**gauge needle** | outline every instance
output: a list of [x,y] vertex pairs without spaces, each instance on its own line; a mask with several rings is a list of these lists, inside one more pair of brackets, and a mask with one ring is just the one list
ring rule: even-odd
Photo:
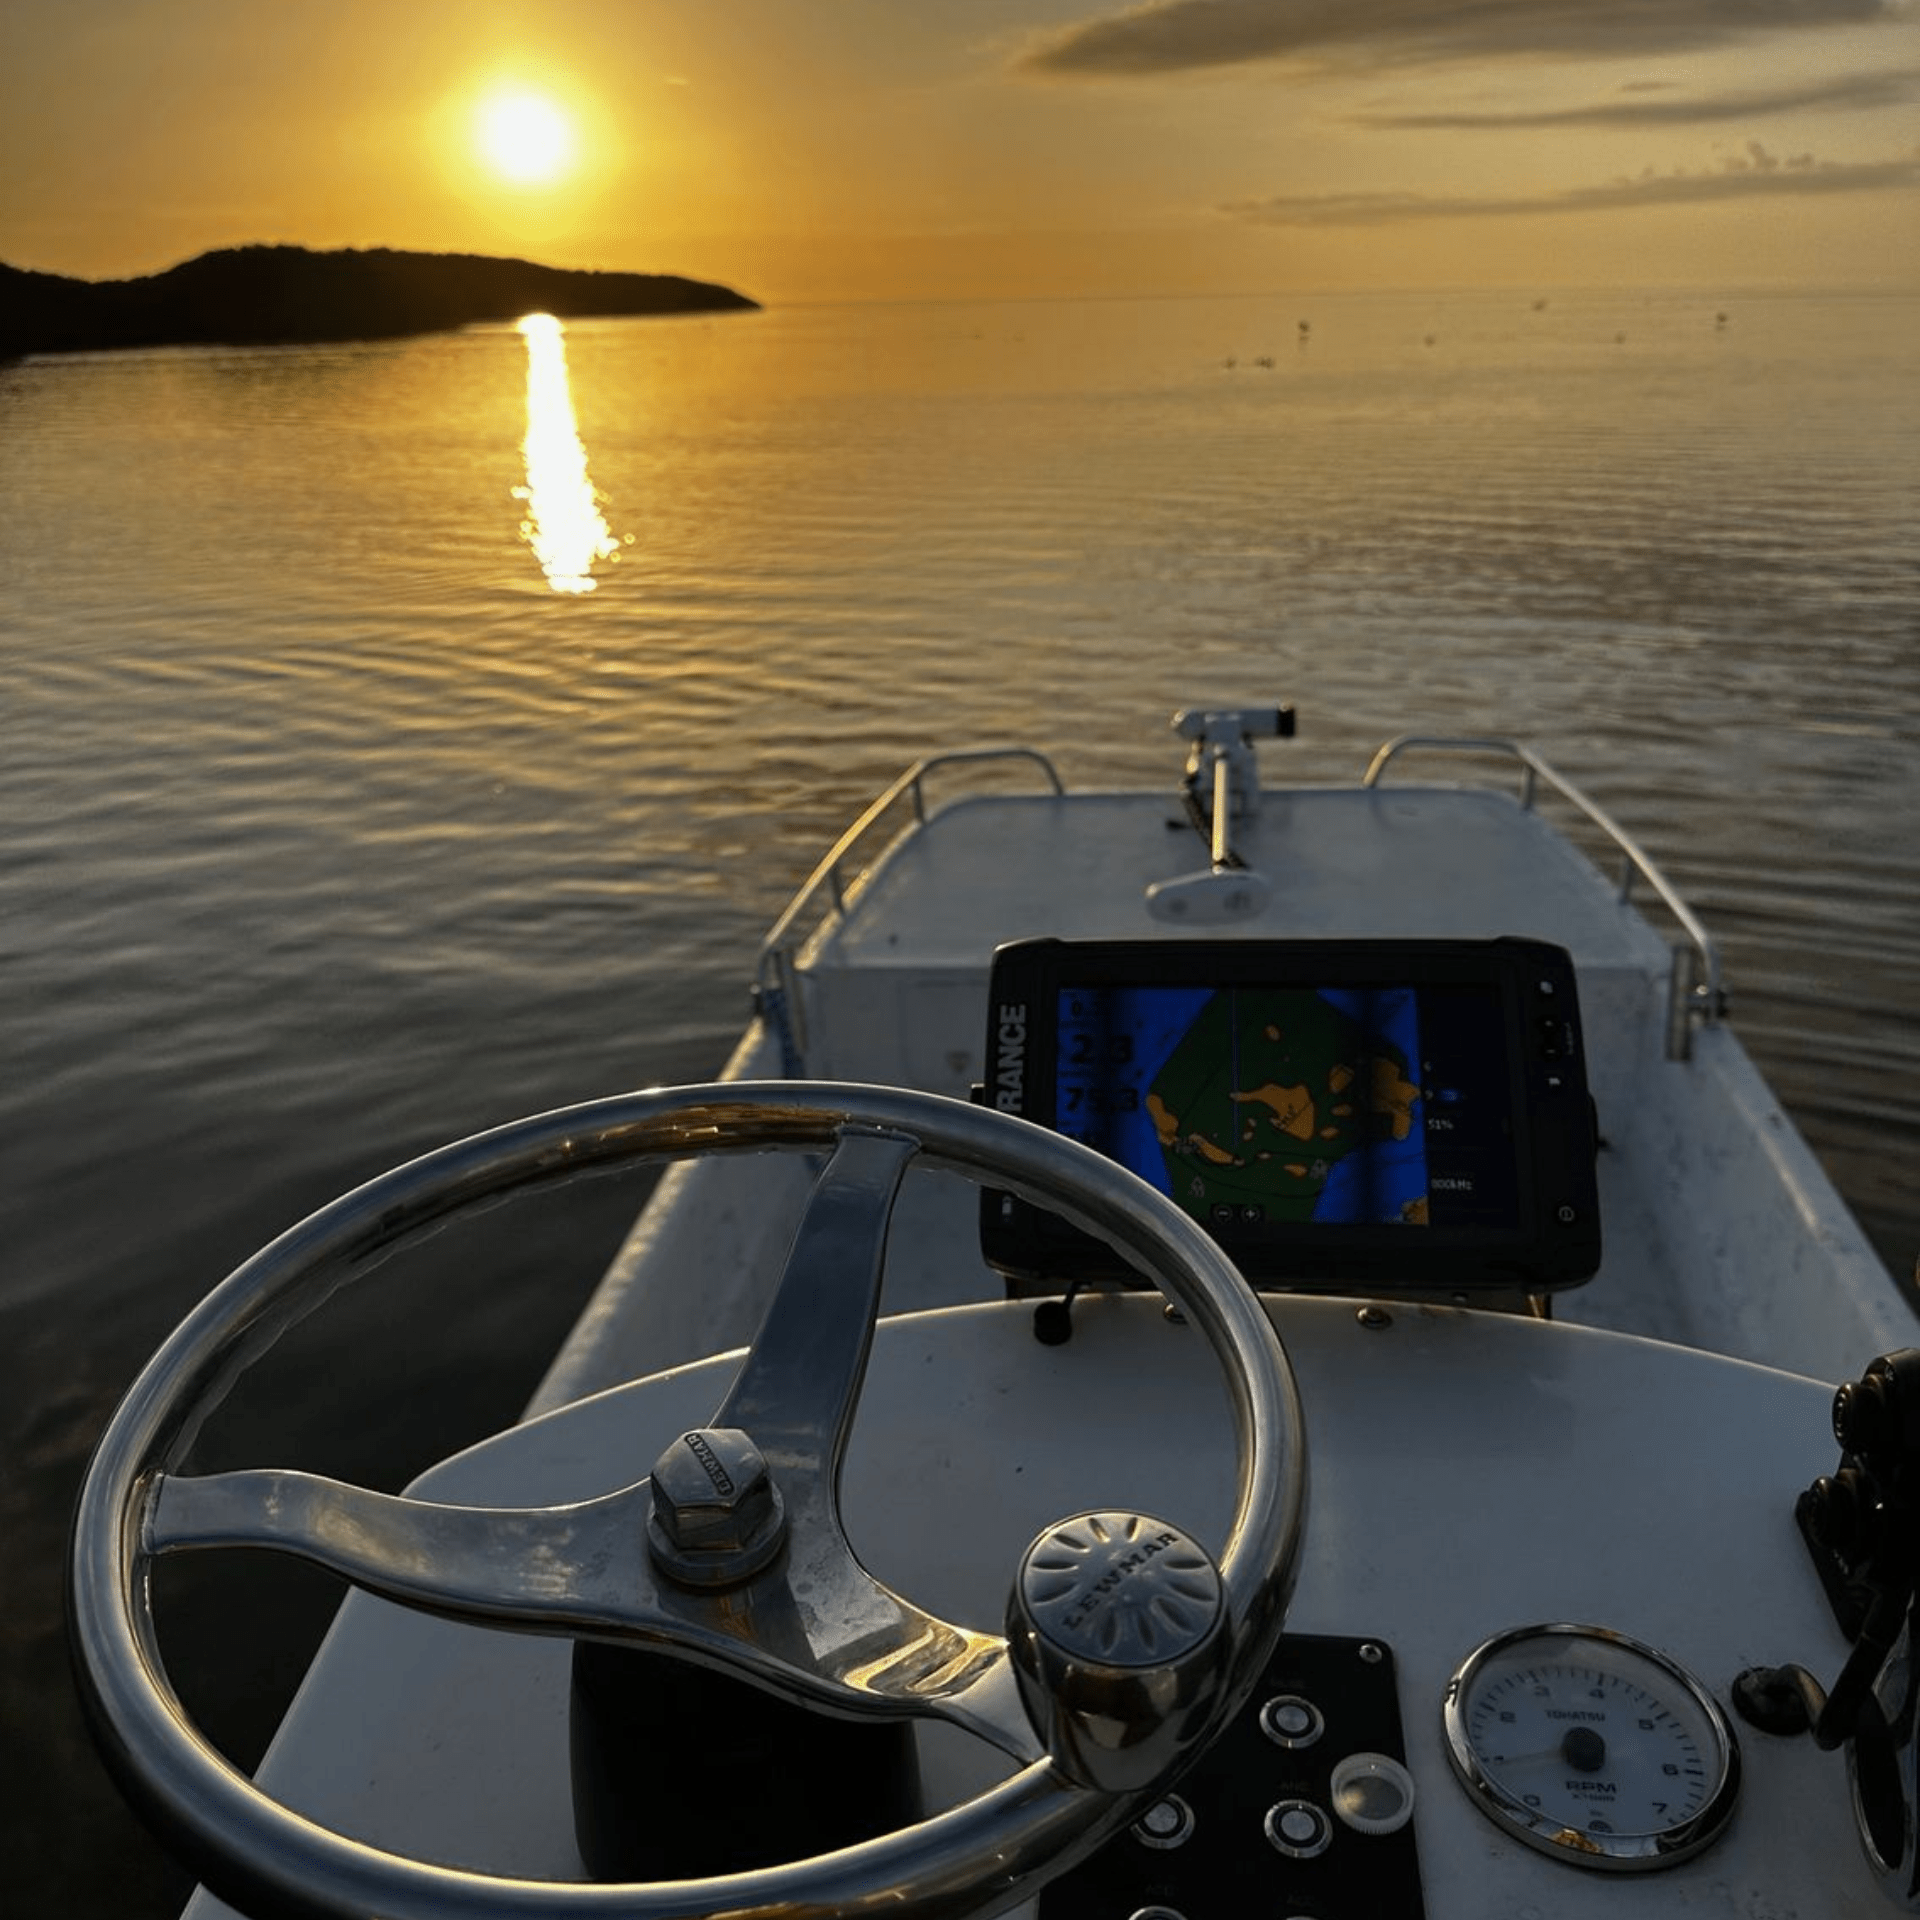
[[1522,1754],[1496,1756],[1499,1763],[1505,1765],[1520,1765],[1549,1760],[1560,1760],[1581,1773],[1596,1773],[1606,1765],[1607,1752],[1605,1739],[1591,1727],[1579,1726],[1570,1729],[1559,1743],[1550,1748]]

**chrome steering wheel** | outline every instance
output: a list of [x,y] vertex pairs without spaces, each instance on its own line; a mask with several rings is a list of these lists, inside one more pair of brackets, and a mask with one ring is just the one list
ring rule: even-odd
[[[771,1919],[804,1911],[949,1919],[997,1912],[1085,1855],[1135,1815],[1240,1705],[1278,1637],[1302,1523],[1305,1445],[1286,1357],[1256,1297],[1200,1226],[1146,1184],[1090,1150],[1015,1118],[928,1094],[814,1082],[765,1082],[645,1091],[538,1116],[439,1150],[368,1183],[293,1228],[230,1276],[176,1330],[132,1387],[97,1446],[77,1508],[70,1564],[70,1631],[80,1691],[119,1784],[219,1893],[260,1910],[412,1920]],[[944,1717],[1021,1762],[1011,1777],[960,1806],[878,1839],[782,1866],[705,1880],[626,1885],[512,1879],[404,1858],[315,1825],[256,1788],[198,1732],[167,1679],[152,1615],[149,1572],[156,1555],[209,1545],[267,1547],[313,1559],[366,1590],[457,1620],[669,1651],[844,1715]],[[648,1478],[581,1505],[517,1510],[446,1507],[277,1469],[190,1476],[178,1471],[207,1412],[243,1369],[341,1282],[475,1201],[623,1162],[773,1149],[829,1153],[758,1336],[708,1427],[672,1437]],[[1238,1461],[1234,1512],[1218,1564],[1176,1526],[1131,1513],[1076,1515],[1041,1534],[1013,1576],[1005,1637],[935,1619],[874,1580],[856,1559],[839,1521],[839,1474],[878,1309],[887,1223],[905,1169],[915,1157],[1039,1202],[1110,1243],[1159,1286],[1214,1349],[1225,1377]]]

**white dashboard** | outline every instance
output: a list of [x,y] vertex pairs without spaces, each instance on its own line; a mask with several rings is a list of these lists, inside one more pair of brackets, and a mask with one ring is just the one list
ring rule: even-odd
[[[1282,1653],[1293,1636],[1381,1649],[1391,1676],[1412,1813],[1391,1844],[1413,1850],[1428,1920],[1583,1920],[1587,1916],[1735,1913],[1757,1920],[1888,1910],[1857,1839],[1843,1758],[1733,1720],[1740,1772],[1729,1819],[1690,1859],[1629,1875],[1528,1843],[1478,1805],[1448,1755],[1442,1711],[1450,1678],[1476,1648],[1511,1629],[1565,1621],[1614,1631],[1654,1651],[1723,1708],[1741,1671],[1793,1660],[1831,1676],[1848,1654],[1792,1522],[1794,1496],[1831,1462],[1830,1387],[1698,1353],[1575,1327],[1461,1310],[1276,1297],[1269,1308],[1297,1372],[1309,1439],[1307,1522]],[[1038,1531],[1071,1513],[1112,1505],[1164,1516],[1218,1552],[1233,1494],[1230,1431],[1210,1351],[1149,1295],[1083,1297],[1067,1345],[1037,1343],[1028,1307],[995,1303],[881,1321],[844,1475],[847,1534],[873,1574],[944,1618],[998,1632],[1018,1559]],[[530,1878],[577,1878],[568,1769],[567,1645],[446,1623],[351,1595],[261,1775],[283,1799],[337,1830],[440,1861]],[[731,1378],[735,1356],[690,1365],[559,1410],[437,1467],[415,1489],[443,1501],[488,1505],[579,1500],[640,1478],[674,1434],[707,1421]],[[1363,1913],[1339,1892],[1389,1841],[1340,1816],[1319,1852],[1303,1860],[1283,1842],[1310,1822],[1267,1817],[1298,1795],[1299,1754],[1273,1739],[1240,1749],[1226,1803],[1194,1791],[1189,1830],[1171,1847],[1126,1832],[1110,1843],[1138,1891],[1114,1916],[1206,1918],[1166,1897],[1173,1855],[1194,1862],[1237,1821],[1268,1886],[1246,1886],[1237,1913]],[[929,1798],[960,1798],[1006,1771],[1000,1757],[943,1728],[920,1746]],[[767,1779],[726,1783],[744,1818],[806,1755],[770,1756]],[[1033,1912],[1107,1912],[1064,1891]],[[1344,1759],[1335,1711],[1316,1765]],[[225,1911],[202,1893],[194,1920]]]

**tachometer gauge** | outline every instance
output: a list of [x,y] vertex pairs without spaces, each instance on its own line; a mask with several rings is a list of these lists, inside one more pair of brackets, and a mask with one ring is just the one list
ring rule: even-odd
[[1553,1624],[1516,1629],[1493,1638],[1470,1655],[1449,1682],[1444,1709],[1446,1740],[1454,1769],[1485,1814],[1514,1837],[1573,1864],[1608,1870],[1642,1870],[1676,1863],[1708,1845],[1726,1826],[1738,1794],[1739,1754],[1728,1720],[1705,1687],[1667,1656],[1606,1628]]

